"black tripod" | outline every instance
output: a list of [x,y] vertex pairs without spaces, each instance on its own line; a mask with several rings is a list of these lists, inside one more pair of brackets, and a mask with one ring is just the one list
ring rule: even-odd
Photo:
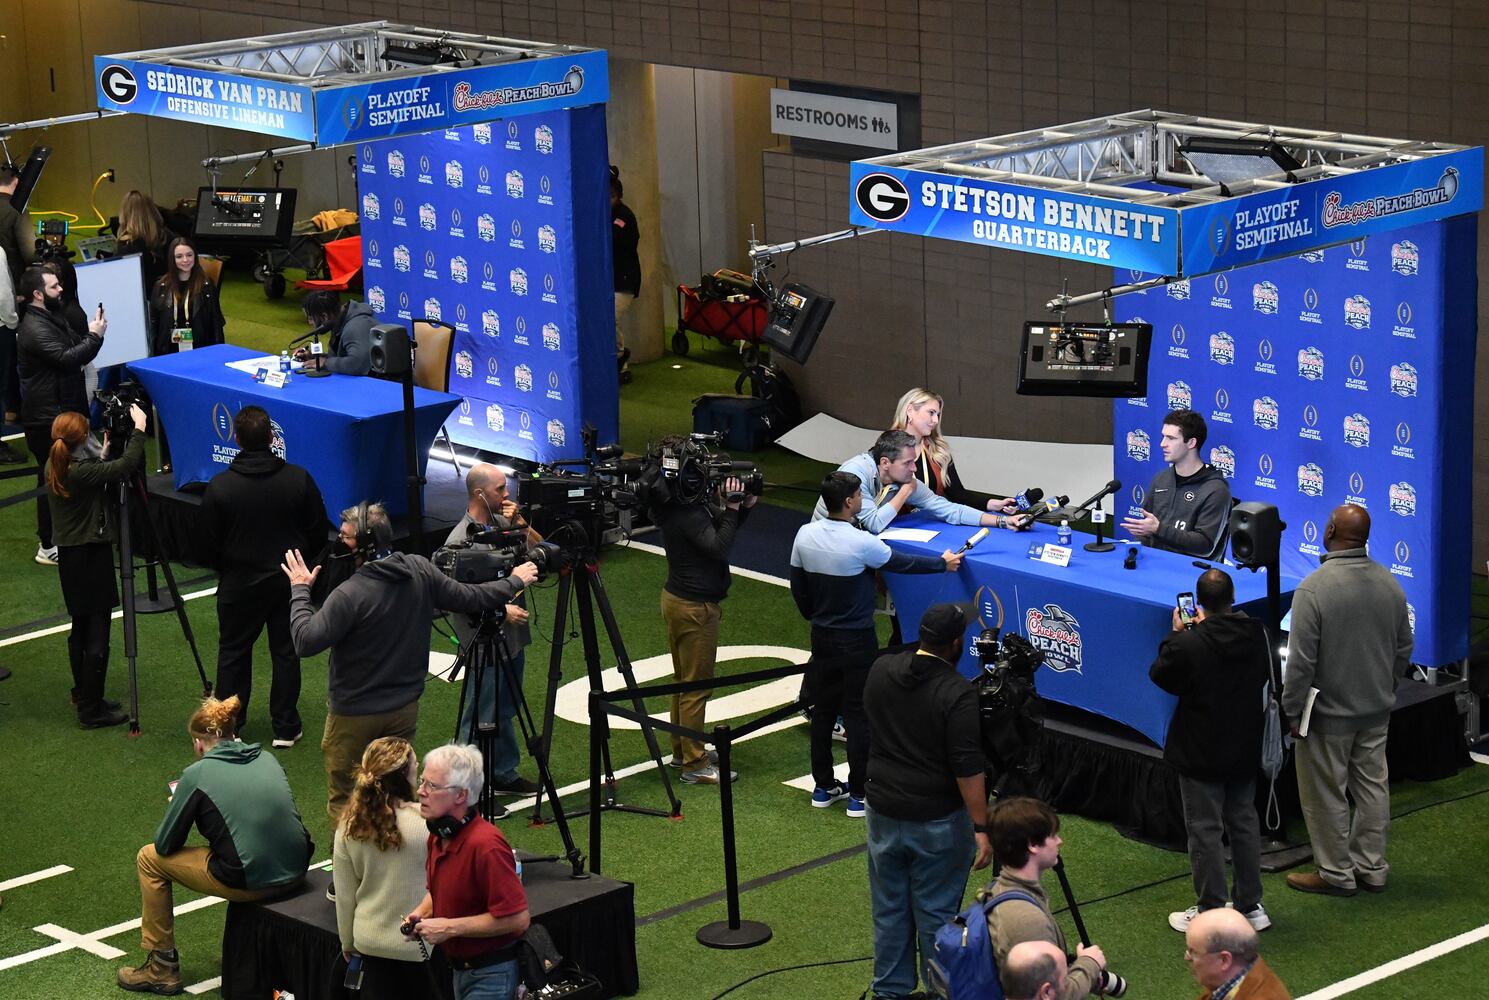
[[[145,613],[156,613],[169,607],[174,609],[202,682],[204,698],[212,694],[212,684],[207,678],[185,607],[172,570],[149,514],[148,495],[143,471],[136,471],[117,482],[117,515],[120,561],[119,565],[123,619],[124,645],[129,677],[129,732],[132,737],[139,734],[137,655],[137,616],[139,612],[134,585],[134,557],[131,497],[137,499],[151,548],[163,572],[171,599],[170,605],[152,605]],[[122,452],[127,436],[119,441],[111,437],[109,459],[115,458]]]
[[[571,599],[577,587],[578,620],[591,692],[603,691],[602,670],[594,613],[597,607],[627,691],[636,691],[638,686],[629,656],[607,595],[593,546],[586,544],[579,556],[561,569],[553,622],[553,635],[541,747],[546,758],[552,739],[557,695],[562,679],[564,632],[570,623]],[[669,805],[668,811],[623,804],[616,799],[616,782],[610,749],[610,729],[607,715],[598,716],[593,724],[599,727],[605,795],[601,809],[675,818],[681,817],[681,803],[675,794],[643,701],[638,694],[631,699],[632,707],[644,721],[640,723],[644,739],[661,780]],[[542,823],[540,799],[533,818],[535,823]],[[568,816],[586,815],[589,809],[569,811]]]
[[[536,764],[542,789],[537,802],[546,794],[552,806],[565,848],[563,857],[571,866],[573,878],[588,878],[588,873],[561,808],[549,765],[546,745],[540,740],[524,694],[515,681],[512,663],[505,646],[503,626],[505,607],[481,613],[474,637],[462,648],[452,671],[463,671],[461,695],[457,712],[456,737],[460,736],[460,724],[468,698],[473,708],[472,734],[483,760],[485,794],[480,803],[481,815],[489,821],[493,820],[494,782],[493,764],[497,741],[501,733],[502,699],[509,699],[525,745]],[[494,676],[505,679],[494,683],[493,710],[489,718],[482,711],[482,689]],[[559,860],[556,856],[536,860]]]

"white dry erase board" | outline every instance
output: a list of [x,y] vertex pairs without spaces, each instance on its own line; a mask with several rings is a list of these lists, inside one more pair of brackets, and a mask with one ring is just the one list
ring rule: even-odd
[[92,363],[100,368],[149,357],[149,335],[147,313],[142,291],[141,257],[137,254],[75,265],[79,303],[91,323],[99,304],[103,303],[108,324],[102,348]]

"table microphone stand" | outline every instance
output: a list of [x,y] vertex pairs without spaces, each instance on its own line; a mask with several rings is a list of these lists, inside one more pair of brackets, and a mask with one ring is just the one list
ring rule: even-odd
[[1106,517],[1104,509],[1098,508],[1092,511],[1092,521],[1096,529],[1096,538],[1094,542],[1087,543],[1083,546],[1085,551],[1101,553],[1113,551],[1115,547],[1114,543],[1103,538]]

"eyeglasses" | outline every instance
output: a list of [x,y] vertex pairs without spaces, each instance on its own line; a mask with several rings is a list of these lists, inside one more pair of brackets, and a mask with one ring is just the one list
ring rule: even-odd
[[1213,955],[1227,954],[1226,950],[1197,952],[1186,946],[1184,953],[1185,959],[1189,961],[1195,961],[1203,957]]
[[422,778],[417,785],[418,790],[441,791],[450,790],[461,786],[435,784],[426,778]]

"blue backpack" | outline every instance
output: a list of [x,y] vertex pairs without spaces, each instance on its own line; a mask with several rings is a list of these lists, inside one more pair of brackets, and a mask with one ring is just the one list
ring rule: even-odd
[[1037,902],[1026,893],[1010,891],[987,899],[974,901],[937,932],[934,944],[934,956],[929,963],[930,987],[935,994],[947,1000],[1005,1000],[988,928],[987,914],[1000,903],[1013,899],[1020,899],[1038,906]]

